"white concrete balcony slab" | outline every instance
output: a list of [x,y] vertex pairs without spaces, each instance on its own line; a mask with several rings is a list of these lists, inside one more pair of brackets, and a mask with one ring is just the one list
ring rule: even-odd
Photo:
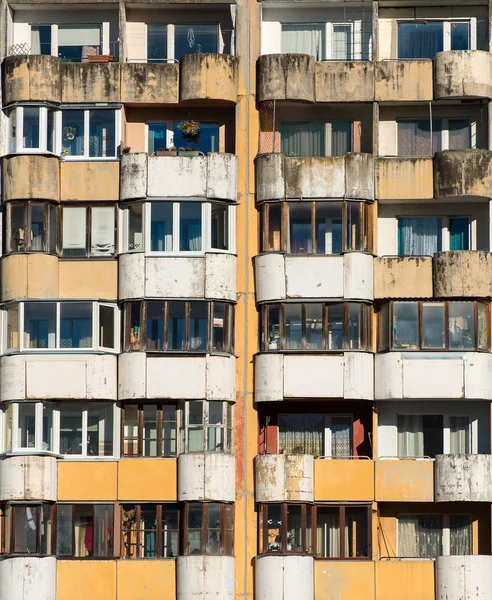
[[145,153],[132,153],[122,155],[120,173],[120,200],[131,200],[149,197],[166,198],[173,198],[196,197],[236,201],[237,197],[237,156],[227,153],[211,153],[206,156],[190,157],[149,156]]
[[0,462],[0,501],[50,501],[55,502],[57,498],[57,462],[55,457],[51,456],[31,455],[4,457]]
[[266,253],[255,257],[256,294],[257,302],[292,299],[334,299],[373,300],[374,296],[373,256],[365,253],[353,252],[341,256],[319,255],[293,256],[276,253]]
[[56,596],[56,557],[49,557],[19,556],[20,557],[8,558],[0,561],[0,600],[53,600]]
[[202,501],[235,502],[235,456],[231,454],[215,452],[191,452],[178,455],[178,501]]
[[375,400],[408,399],[475,399],[492,400],[492,355],[487,353],[465,352],[389,352],[375,356]]
[[436,100],[445,99],[484,98],[492,98],[492,58],[490,52],[475,50],[467,51],[447,51],[436,53],[434,60],[434,96]]
[[312,556],[305,556],[293,555],[289,556],[273,554],[269,555],[257,556],[255,560],[255,600],[314,600],[314,560]]
[[448,454],[435,456],[435,502],[441,502],[492,502],[492,456],[488,454]]
[[442,556],[436,558],[436,600],[489,600],[492,596],[492,556],[473,555],[465,556]]
[[119,258],[119,299],[124,300],[134,298],[182,298],[215,299],[236,301],[236,271],[237,259],[235,255],[223,253],[208,253],[200,257],[181,257],[147,256],[142,253],[123,254]]
[[364,352],[346,352],[332,355],[304,354],[273,353],[259,353],[255,357],[255,402],[281,401],[285,398],[348,399],[352,400],[373,399],[373,354]]
[[166,356],[161,354],[148,355],[144,352],[122,353],[119,357],[119,399],[174,399],[178,400],[187,399],[223,400],[235,402],[236,398],[236,368],[234,356],[216,355],[198,355]]
[[314,502],[314,458],[310,455],[295,455],[275,454],[269,455],[268,454],[255,456],[255,485],[256,503],[297,501],[302,502]]
[[177,600],[235,600],[235,558],[230,556],[194,555],[178,557],[176,570]]
[[3,356],[0,360],[0,400],[36,400],[59,399],[94,400],[117,400],[117,356],[107,354],[72,354],[68,352],[63,354],[22,354]]

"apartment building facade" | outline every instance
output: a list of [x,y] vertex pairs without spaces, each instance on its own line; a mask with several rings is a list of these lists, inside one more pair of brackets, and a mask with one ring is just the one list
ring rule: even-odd
[[492,273],[491,10],[488,0],[432,2],[428,0],[174,2],[163,1],[45,2],[1,0],[1,92],[0,137],[1,182],[0,445],[0,600],[232,600],[486,600],[492,595],[491,322]]

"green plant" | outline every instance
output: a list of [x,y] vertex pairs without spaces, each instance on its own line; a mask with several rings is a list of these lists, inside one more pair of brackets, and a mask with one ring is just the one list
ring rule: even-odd
[[62,131],[63,139],[69,141],[71,141],[75,139],[78,135],[78,127],[76,126],[72,126],[68,125],[63,127]]
[[177,127],[181,132],[185,140],[192,142],[198,142],[201,134],[199,122],[192,120],[185,120],[180,123]]

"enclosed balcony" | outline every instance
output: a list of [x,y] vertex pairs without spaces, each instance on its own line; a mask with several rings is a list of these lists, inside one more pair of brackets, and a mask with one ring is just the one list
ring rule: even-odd
[[451,50],[437,53],[434,60],[434,93],[435,99],[492,98],[492,60],[489,52],[477,50]]
[[436,502],[491,502],[492,494],[492,458],[490,454],[450,454],[436,456],[435,467],[435,496]]
[[437,558],[436,565],[436,600],[484,600],[489,599],[492,591],[492,556],[474,555],[458,556],[442,556]]

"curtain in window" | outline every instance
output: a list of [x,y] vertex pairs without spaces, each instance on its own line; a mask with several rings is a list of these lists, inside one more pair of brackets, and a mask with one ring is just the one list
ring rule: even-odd
[[467,454],[471,451],[469,443],[469,419],[466,415],[461,417],[450,417],[450,454]]
[[422,422],[422,417],[417,415],[398,415],[397,421],[398,437],[398,458],[422,456],[424,455],[424,440]]
[[300,157],[321,156],[325,156],[325,124],[321,121],[290,121],[281,123],[280,127],[281,145],[281,151],[287,156],[296,156]]
[[431,255],[442,250],[442,219],[439,217],[426,217],[404,218],[400,217],[398,220],[398,236],[399,256],[412,255]]
[[398,59],[432,59],[436,53],[443,51],[443,22],[435,21],[430,21],[426,22],[402,22],[398,23]]
[[30,55],[37,55],[41,54],[41,47],[40,28],[37,26],[33,26],[31,29],[31,44]]
[[449,150],[454,150],[471,149],[471,140],[470,121],[467,119],[450,119],[448,123],[449,139]]
[[429,119],[423,119],[421,120],[406,120],[398,121],[398,156],[429,156],[441,150],[441,123],[440,119],[432,119],[432,149],[431,146],[431,123]]
[[[334,558],[340,557],[340,540],[339,517],[338,509],[325,509],[319,508],[317,512],[316,541],[316,548],[318,556]],[[346,527],[345,532],[346,537],[345,542],[345,547],[348,547],[348,540],[347,538],[348,530]]]
[[468,555],[472,554],[472,530],[471,517],[468,515],[450,515],[450,555]]
[[350,417],[332,417],[331,428],[331,457],[350,457],[352,454],[352,445],[351,441],[352,435],[352,422]]
[[332,134],[331,139],[331,156],[342,156],[346,153],[352,151],[352,121],[347,121],[338,120],[331,123]]
[[323,40],[324,24],[318,23],[283,23],[281,35],[281,49],[282,53],[297,53],[313,55],[317,61],[323,60]]
[[323,455],[323,441],[325,425],[325,419],[324,415],[310,415],[297,414],[293,415],[279,415],[279,451],[286,454],[300,454]]
[[410,516],[403,516],[398,518],[398,556],[410,558],[431,558],[442,555],[442,515],[412,515]]

